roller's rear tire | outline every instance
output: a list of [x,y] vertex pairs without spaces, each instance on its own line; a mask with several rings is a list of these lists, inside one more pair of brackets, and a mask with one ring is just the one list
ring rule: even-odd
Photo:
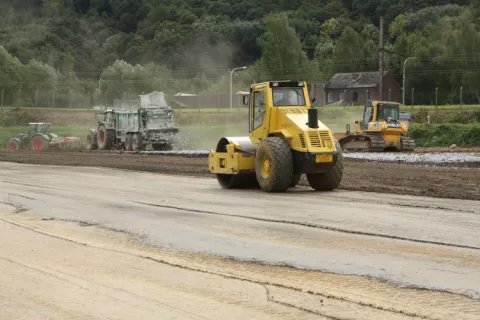
[[257,150],[255,162],[255,170],[258,183],[262,191],[267,192],[284,192],[290,187],[293,180],[293,157],[290,147],[286,141],[278,137],[269,137],[261,142]]
[[314,190],[319,191],[331,191],[339,187],[343,176],[343,160],[344,160],[340,145],[336,142],[338,152],[339,151],[336,164],[328,171],[324,173],[307,174],[307,179],[310,185]]

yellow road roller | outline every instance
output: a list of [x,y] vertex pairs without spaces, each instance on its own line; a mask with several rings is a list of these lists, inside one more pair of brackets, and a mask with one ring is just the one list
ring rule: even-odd
[[218,142],[215,151],[210,150],[208,163],[210,172],[215,174],[221,187],[227,189],[259,188],[265,192],[283,192],[299,183],[302,174],[305,174],[311,188],[318,191],[330,191],[336,189],[340,184],[343,174],[343,155],[340,145],[334,138],[331,130],[318,119],[317,109],[311,105],[306,81],[269,81],[251,85],[249,95],[243,96],[243,103],[249,107],[248,118],[249,136],[241,137],[222,137]]

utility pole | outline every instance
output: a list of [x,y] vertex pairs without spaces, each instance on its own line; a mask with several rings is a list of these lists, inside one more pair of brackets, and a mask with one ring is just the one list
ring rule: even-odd
[[379,43],[379,73],[380,77],[379,82],[379,98],[382,102],[383,98],[383,57],[384,59],[383,54],[384,46],[383,48],[384,28],[383,29],[384,16],[380,17],[380,22]]
[[402,102],[404,106],[405,104],[405,95],[406,77],[406,64],[408,60],[413,58],[415,57],[408,57],[408,58],[404,60],[403,65],[403,79],[402,98]]

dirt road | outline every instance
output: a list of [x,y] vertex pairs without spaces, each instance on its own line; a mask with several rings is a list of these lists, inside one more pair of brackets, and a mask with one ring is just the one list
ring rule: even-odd
[[53,167],[0,162],[0,201],[9,203],[18,209],[0,206],[0,298],[0,319],[30,318],[35,319],[130,319],[134,318],[203,319],[477,319],[480,312],[480,206],[478,201],[441,199],[384,194],[374,197],[368,193],[341,191],[330,193],[316,193],[301,187],[282,195],[269,195],[254,191],[221,190],[214,179],[198,178],[82,167]]
[[[480,200],[480,163],[452,163],[440,165],[436,164],[407,164],[387,162],[377,162],[349,159],[345,159],[345,174],[341,186],[342,190],[368,191],[378,193],[389,193],[447,198]],[[215,177],[208,170],[208,163],[206,158],[188,158],[172,156],[122,155],[79,152],[48,152],[42,153],[28,152],[14,153],[0,152],[0,161],[11,161],[36,164],[51,164],[75,166],[88,166],[105,167],[183,175],[191,175],[209,177]],[[307,185],[306,179],[302,179],[302,184]]]

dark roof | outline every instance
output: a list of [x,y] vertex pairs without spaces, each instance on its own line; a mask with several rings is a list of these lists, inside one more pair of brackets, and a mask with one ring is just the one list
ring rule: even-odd
[[[362,72],[344,73],[340,73],[334,74],[327,84],[326,83],[326,88],[333,89],[363,88],[372,88],[377,86],[379,82],[379,71],[372,72]],[[388,74],[384,70],[384,75]]]

